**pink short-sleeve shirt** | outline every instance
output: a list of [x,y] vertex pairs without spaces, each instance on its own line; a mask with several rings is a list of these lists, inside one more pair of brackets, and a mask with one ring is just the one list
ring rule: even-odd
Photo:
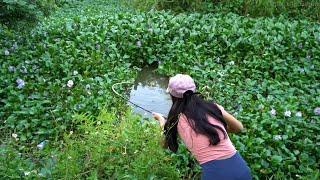
[[[179,121],[177,127],[180,138],[182,139],[188,149],[195,157],[197,161],[201,164],[214,160],[218,159],[222,157],[227,156],[234,154],[236,150],[229,138],[228,134],[225,140],[224,138],[224,133],[219,130],[217,130],[218,133],[220,138],[220,142],[216,145],[210,145],[209,140],[205,135],[199,134],[196,133],[189,124],[187,119],[185,115],[182,114],[179,118]],[[222,123],[212,117],[208,116],[208,118],[209,122],[222,128],[225,130],[225,129]]]

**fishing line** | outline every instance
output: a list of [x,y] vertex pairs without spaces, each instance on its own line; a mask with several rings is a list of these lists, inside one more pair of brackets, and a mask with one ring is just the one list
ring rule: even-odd
[[[120,83],[116,83],[112,85],[112,90],[115,94],[128,102],[137,107],[151,114],[152,114],[152,111],[149,110],[129,100],[129,98],[123,96],[114,89],[114,86],[121,84],[131,84],[131,82],[118,82]],[[165,116],[162,117],[166,118]]]

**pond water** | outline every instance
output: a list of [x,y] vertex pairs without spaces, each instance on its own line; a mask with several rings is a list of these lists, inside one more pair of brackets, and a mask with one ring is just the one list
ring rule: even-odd
[[[145,67],[140,71],[130,92],[130,96],[129,100],[134,103],[144,108],[153,112],[157,112],[167,116],[172,104],[171,97],[166,91],[167,86],[168,82],[168,78],[160,75],[156,73],[154,67]],[[142,115],[143,117],[148,118],[152,117],[151,114],[135,106],[128,102],[128,103],[132,108],[134,112]]]

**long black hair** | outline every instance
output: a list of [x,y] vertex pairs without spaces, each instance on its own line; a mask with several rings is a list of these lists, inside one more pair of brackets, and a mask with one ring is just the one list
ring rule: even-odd
[[175,152],[178,150],[177,131],[177,126],[179,119],[180,114],[184,114],[187,118],[189,124],[196,133],[204,135],[209,138],[210,145],[215,145],[220,142],[220,138],[217,131],[218,130],[222,131],[224,135],[224,138],[226,138],[226,133],[224,129],[216,125],[211,124],[208,120],[207,114],[212,117],[221,122],[226,130],[227,124],[224,119],[221,111],[218,107],[214,102],[205,101],[199,93],[194,93],[189,90],[183,94],[183,98],[178,98],[171,96],[173,103],[168,115],[168,119],[165,124],[164,128],[165,138],[165,146],[169,148],[171,151]]

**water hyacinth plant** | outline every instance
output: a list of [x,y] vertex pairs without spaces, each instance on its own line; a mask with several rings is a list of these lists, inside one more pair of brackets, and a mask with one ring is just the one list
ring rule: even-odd
[[[223,105],[225,109],[242,121],[246,130],[242,133],[229,135],[234,145],[247,161],[255,179],[312,179],[318,175],[320,149],[318,147],[320,120],[319,95],[320,25],[306,20],[291,20],[281,17],[253,19],[233,14],[210,14],[188,13],[174,14],[164,11],[136,12],[120,6],[118,1],[90,1],[84,0],[67,9],[62,8],[54,14],[38,23],[32,31],[21,38],[0,24],[0,40],[8,49],[2,48],[0,58],[0,110],[2,141],[0,152],[0,177],[20,179],[27,171],[29,179],[103,179],[110,177],[117,179],[159,179],[163,178],[188,179],[199,179],[199,168],[184,147],[176,154],[171,154],[160,148],[157,137],[161,133],[159,128],[147,120],[124,113],[128,110],[127,103],[113,94],[111,88],[114,83],[125,81],[133,82],[139,70],[146,65],[158,64],[157,72],[166,76],[171,76],[177,73],[187,73],[194,78],[201,93],[207,98]],[[45,139],[49,141],[40,152],[36,146]],[[10,48],[16,41],[19,46],[14,51]],[[119,90],[124,96],[127,92],[124,87]],[[18,142],[11,134],[17,134]]]

